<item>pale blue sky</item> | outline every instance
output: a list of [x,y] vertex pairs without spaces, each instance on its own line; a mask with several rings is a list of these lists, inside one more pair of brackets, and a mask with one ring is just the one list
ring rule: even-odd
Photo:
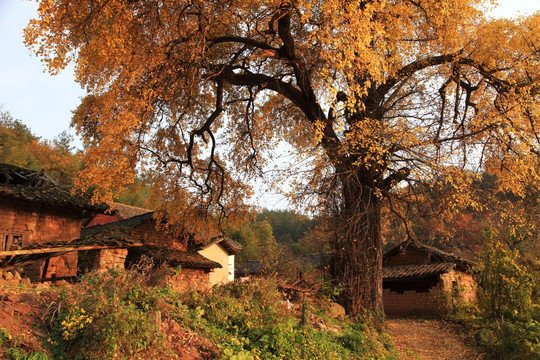
[[[71,69],[67,69],[58,75],[52,76],[45,72],[42,64],[22,43],[22,32],[29,19],[36,15],[37,5],[35,1],[15,0],[0,0],[0,111],[9,111],[14,118],[19,119],[30,128],[34,134],[43,138],[51,139],[58,135],[61,131],[69,129],[72,111],[76,108],[84,92],[78,84],[74,82]],[[540,9],[540,0],[500,0],[501,7],[495,11],[494,16],[512,16],[530,14]]]

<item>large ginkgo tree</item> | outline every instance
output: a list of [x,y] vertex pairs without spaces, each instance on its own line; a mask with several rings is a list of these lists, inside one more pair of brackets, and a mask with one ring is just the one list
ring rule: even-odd
[[512,20],[495,20],[484,17],[485,2],[472,0],[294,0],[39,0],[39,15],[26,29],[26,42],[54,74],[73,61],[77,79],[88,91],[72,121],[85,142],[88,168],[78,178],[81,187],[97,184],[103,195],[132,180],[135,168],[150,173],[161,200],[169,204],[174,213],[191,221],[207,212],[209,222],[242,210],[252,177],[263,169],[280,140],[292,145],[303,174],[291,184],[293,194],[317,195],[321,209],[333,216],[334,277],[345,286],[340,300],[350,314],[382,309],[381,206],[400,194],[395,187],[442,178],[457,190],[467,181],[460,173],[486,169],[485,163],[497,170],[501,187],[510,186],[517,194],[523,181],[538,178],[540,96],[540,14]]

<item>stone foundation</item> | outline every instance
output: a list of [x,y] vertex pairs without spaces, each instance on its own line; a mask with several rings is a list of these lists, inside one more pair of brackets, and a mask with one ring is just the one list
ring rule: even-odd
[[124,248],[125,249],[103,249],[97,252],[94,261],[93,265],[93,269],[99,272],[104,272],[114,268],[125,269],[125,262],[128,250]]

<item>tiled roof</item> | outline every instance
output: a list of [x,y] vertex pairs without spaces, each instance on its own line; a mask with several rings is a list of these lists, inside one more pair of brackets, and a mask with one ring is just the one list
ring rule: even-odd
[[129,247],[135,245],[140,245],[140,241],[130,236],[123,232],[121,234],[114,231],[105,231],[83,237],[81,235],[81,239],[72,240],[69,244],[72,245],[93,245],[114,246]]
[[408,241],[404,241],[390,250],[384,254],[383,259],[383,265],[385,260],[393,256],[406,252],[408,248],[414,248],[422,251],[428,254],[431,260],[430,259],[429,263],[449,263],[451,262],[457,264],[461,268],[467,268],[471,266],[475,265],[475,262],[456,255],[452,253],[441,250],[441,249],[416,242]]
[[235,269],[235,273],[239,276],[258,275],[264,273],[266,269],[266,264],[261,261],[248,261],[243,264],[237,268]]
[[158,264],[166,263],[170,266],[174,267],[179,266],[187,268],[195,268],[208,269],[221,268],[222,266],[218,263],[211,260],[195,252],[185,252],[173,249],[149,245],[145,245],[140,247],[134,248],[131,250],[134,254],[145,255],[150,257]]
[[102,232],[111,233],[117,232],[118,235],[122,235],[125,230],[131,229],[137,226],[150,221],[153,218],[154,212],[148,212],[148,213],[117,221],[101,225],[97,225],[81,229],[81,237],[85,238],[92,235],[97,234]]
[[93,205],[88,198],[71,196],[68,191],[57,187],[39,187],[39,188],[23,185],[10,185],[0,184],[0,197],[4,197],[22,200],[56,206],[72,208],[77,208],[85,210],[93,210],[104,211],[109,207],[104,204]]
[[448,272],[456,267],[456,263],[435,263],[433,264],[413,264],[407,265],[387,266],[383,267],[383,279],[386,280],[407,279],[420,278],[436,275]]
[[55,206],[71,208],[78,208],[84,210],[92,210],[105,211],[109,206],[105,204],[99,204],[95,205],[91,203],[90,196],[73,196],[69,193],[69,189],[61,186],[56,183],[42,171],[34,171],[7,164],[0,164],[0,197],[16,199],[45,204]]
[[220,235],[212,238],[210,242],[204,245],[200,245],[190,248],[194,251],[205,249],[214,244],[218,244],[224,247],[228,251],[230,255],[237,255],[238,251],[242,249],[242,245],[226,236]]
[[320,267],[325,267],[330,265],[331,261],[331,254],[314,254],[312,255],[307,255],[302,257],[301,260],[306,263],[310,264],[311,266],[319,268]]
[[148,209],[132,206],[119,203],[109,203],[112,209],[113,207],[115,212],[121,219],[126,219],[137,216],[149,213],[154,211]]

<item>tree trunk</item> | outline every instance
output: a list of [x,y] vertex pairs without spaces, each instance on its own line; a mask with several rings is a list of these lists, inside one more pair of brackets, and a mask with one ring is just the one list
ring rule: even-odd
[[345,286],[339,300],[349,315],[354,316],[361,314],[365,310],[374,312],[380,316],[383,310],[382,297],[382,245],[380,229],[381,215],[381,209],[380,200],[375,193],[375,187],[349,180],[343,184],[343,199],[341,211],[336,223],[336,232],[333,244],[334,248],[332,270],[335,280]]

